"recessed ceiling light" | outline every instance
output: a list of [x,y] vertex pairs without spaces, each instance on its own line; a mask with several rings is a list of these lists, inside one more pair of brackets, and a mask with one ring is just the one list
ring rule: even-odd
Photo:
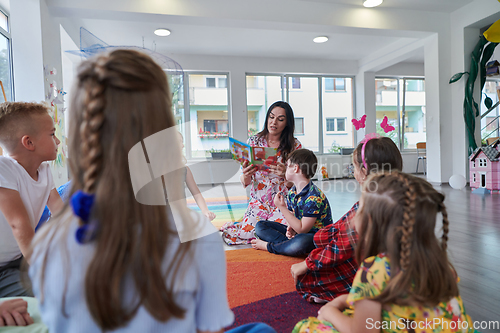
[[158,36],[167,36],[171,34],[170,30],[163,28],[159,28],[154,31],[154,34]]
[[328,37],[324,36],[318,36],[313,39],[313,42],[318,43],[323,43],[328,41]]
[[363,4],[364,7],[368,7],[369,8],[379,6],[381,3],[382,5],[383,0],[365,0]]

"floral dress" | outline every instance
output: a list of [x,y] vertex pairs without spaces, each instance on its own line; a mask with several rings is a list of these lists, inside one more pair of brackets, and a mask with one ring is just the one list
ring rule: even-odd
[[[414,333],[448,333],[455,332],[470,333],[474,332],[472,321],[466,313],[461,297],[458,296],[447,302],[443,302],[434,307],[390,305],[390,311],[383,308],[380,323],[372,323],[367,321],[367,325],[376,325],[381,328],[381,332],[388,333],[397,333],[401,332]],[[346,313],[352,313],[352,307],[356,301],[373,298],[381,294],[390,278],[390,265],[389,260],[383,253],[379,255],[367,258],[362,264],[356,274],[347,302],[351,305],[351,309],[347,309]],[[312,317],[297,323],[292,333],[338,332],[331,323]]]
[[[274,204],[274,197],[277,193],[281,193],[286,196],[288,192],[284,179],[271,173],[263,171],[257,171],[254,175],[251,184],[249,205],[242,221],[233,222],[229,222],[222,226],[221,230],[224,241],[229,245],[248,244],[255,238],[255,226],[258,221],[265,220],[278,222],[287,225],[286,221],[283,215]],[[254,135],[248,139],[247,143],[255,147],[269,147],[265,138]],[[302,147],[299,141],[295,139],[294,150]],[[285,162],[282,156],[278,155],[277,161],[281,163]]]

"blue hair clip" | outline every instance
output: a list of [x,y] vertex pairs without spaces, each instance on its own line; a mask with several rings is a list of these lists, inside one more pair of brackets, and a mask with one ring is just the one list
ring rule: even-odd
[[97,230],[97,225],[96,221],[89,222],[90,217],[92,208],[94,203],[95,195],[86,193],[80,190],[76,191],[70,199],[70,203],[74,214],[80,218],[84,224],[77,229],[76,235],[76,239],[80,244],[84,244],[95,239],[96,234]]
[[79,227],[78,228],[75,235],[76,237],[77,242],[82,245],[92,241],[96,238],[97,232],[97,224],[95,220],[93,220],[93,221],[87,224],[85,224]]
[[81,218],[84,223],[88,223],[93,204],[94,203],[95,195],[86,193],[80,190],[79,190],[73,194],[70,200],[71,207],[72,207],[74,214]]

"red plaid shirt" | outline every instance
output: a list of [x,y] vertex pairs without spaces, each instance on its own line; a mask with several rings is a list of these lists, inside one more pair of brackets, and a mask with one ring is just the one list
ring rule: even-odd
[[330,301],[339,295],[349,293],[358,265],[356,264],[353,244],[357,241],[357,234],[350,226],[350,222],[355,215],[360,203],[358,201],[343,217],[333,224],[320,229],[314,236],[314,241],[316,248],[309,255],[306,259],[308,270],[305,274],[298,279],[296,287],[298,292],[309,302],[313,302],[315,298],[327,301]]

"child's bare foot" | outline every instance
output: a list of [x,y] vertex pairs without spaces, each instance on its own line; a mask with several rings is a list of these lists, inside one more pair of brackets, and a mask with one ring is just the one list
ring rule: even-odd
[[252,248],[260,250],[263,250],[267,251],[267,244],[269,243],[258,239],[255,239],[251,241],[252,245]]

